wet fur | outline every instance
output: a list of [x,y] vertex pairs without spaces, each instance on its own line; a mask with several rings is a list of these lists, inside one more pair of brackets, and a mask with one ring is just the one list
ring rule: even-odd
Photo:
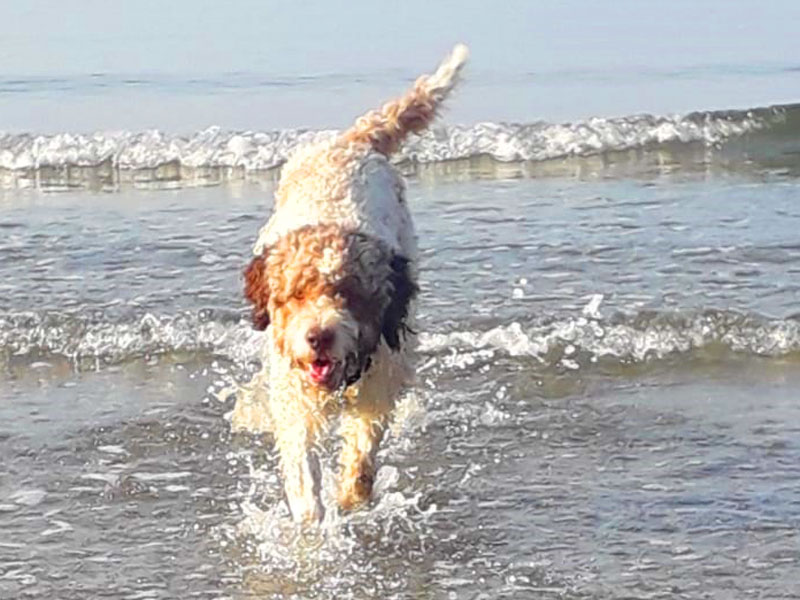
[[[259,256],[253,258],[245,271],[245,296],[253,304],[252,318],[255,329],[264,330],[270,323],[271,315],[275,315],[276,329],[273,339],[281,352],[286,352],[285,333],[289,315],[296,311],[298,303],[316,303],[320,297],[327,296],[357,317],[361,334],[358,349],[365,359],[374,352],[382,335],[391,349],[398,350],[411,329],[408,324],[409,308],[418,288],[412,277],[408,258],[395,253],[378,239],[332,224],[303,227],[289,233],[272,246],[265,247]],[[327,264],[326,255],[335,254],[338,258],[335,265]]]
[[[320,475],[315,443],[337,413],[341,418],[342,453],[340,458],[339,505],[346,510],[369,500],[375,475],[375,455],[397,396],[412,378],[411,357],[414,345],[414,302],[418,289],[416,281],[416,238],[405,198],[405,183],[388,159],[407,135],[426,129],[456,81],[467,54],[465,46],[457,46],[432,76],[422,76],[406,94],[359,118],[354,126],[334,139],[297,150],[284,166],[275,199],[275,212],[259,233],[253,258],[245,271],[245,295],[251,304],[254,328],[265,331],[264,373],[257,381],[269,380],[268,409],[280,457],[285,492],[292,515],[297,521],[318,522],[325,513],[320,498]],[[324,331],[330,335],[330,348],[325,350],[339,389],[314,384],[308,377],[320,356],[309,340],[310,332]]]

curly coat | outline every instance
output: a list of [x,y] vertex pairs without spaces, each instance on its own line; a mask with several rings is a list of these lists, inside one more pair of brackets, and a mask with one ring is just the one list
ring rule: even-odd
[[320,498],[320,472],[315,443],[336,414],[340,415],[343,444],[340,460],[339,503],[345,510],[365,502],[370,497],[375,471],[375,456],[390,413],[401,390],[411,380],[411,354],[414,344],[413,319],[416,290],[416,242],[402,179],[388,159],[408,134],[423,130],[431,123],[442,101],[454,85],[468,52],[460,44],[432,76],[422,76],[407,94],[360,118],[353,127],[334,139],[298,150],[283,167],[272,217],[259,233],[253,258],[245,272],[245,297],[251,302],[254,327],[266,331],[264,365],[269,386],[267,407],[280,456],[285,491],[291,513],[297,521],[316,522],[325,514]]

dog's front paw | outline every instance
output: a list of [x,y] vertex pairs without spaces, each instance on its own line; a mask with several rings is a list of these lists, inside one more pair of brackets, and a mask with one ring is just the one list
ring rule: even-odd
[[374,483],[374,474],[369,470],[365,470],[350,477],[342,478],[340,486],[338,501],[340,506],[344,510],[351,510],[365,503],[370,499]]
[[289,497],[288,502],[292,518],[297,524],[314,525],[322,522],[325,512],[323,506],[318,498]]

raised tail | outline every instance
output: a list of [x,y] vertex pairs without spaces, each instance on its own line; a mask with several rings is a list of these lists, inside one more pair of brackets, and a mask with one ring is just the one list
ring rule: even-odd
[[393,153],[410,133],[417,133],[428,127],[435,117],[439,107],[458,81],[459,73],[469,55],[466,45],[458,44],[432,75],[422,75],[408,92],[399,98],[387,103],[379,110],[373,110],[359,118],[354,126],[344,132],[340,139],[349,143],[370,143],[376,151],[388,156]]

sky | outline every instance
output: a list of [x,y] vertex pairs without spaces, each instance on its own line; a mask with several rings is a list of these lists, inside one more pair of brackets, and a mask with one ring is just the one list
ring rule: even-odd
[[394,93],[412,77],[431,68],[456,41],[466,42],[472,50],[464,101],[453,109],[456,120],[560,120],[602,115],[735,107],[800,100],[800,42],[800,2],[795,0],[599,1],[586,0],[482,2],[473,1],[334,2],[210,1],[80,0],[14,2],[0,0],[0,83],[22,78],[70,78],[95,74],[135,76],[224,79],[238,73],[268,78],[334,78],[337,85],[297,91],[242,91],[240,97],[214,98],[220,90],[172,86],[156,97],[144,90],[106,90],[106,98],[80,88],[80,83],[32,89],[16,86],[14,95],[0,89],[0,130],[26,129],[41,123],[49,127],[92,127],[94,115],[97,127],[163,126],[194,127],[216,123],[231,127],[336,126],[348,103],[362,101],[366,107]]

